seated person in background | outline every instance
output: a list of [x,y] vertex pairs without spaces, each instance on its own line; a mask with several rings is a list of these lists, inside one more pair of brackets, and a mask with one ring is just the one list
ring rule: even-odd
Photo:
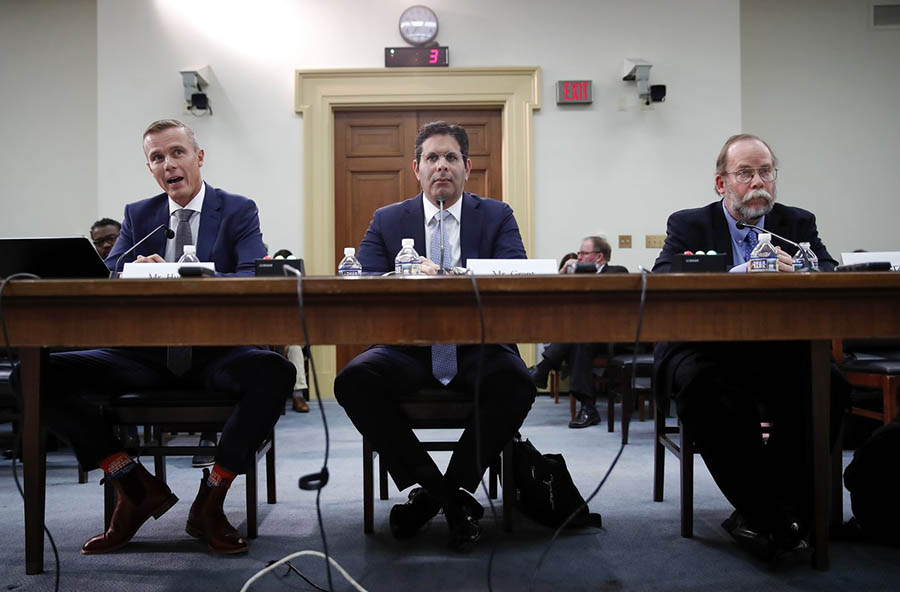
[[574,252],[570,252],[563,256],[560,262],[558,270],[560,274],[565,273],[570,261],[577,260],[578,254]]
[[[81,395],[85,393],[120,394],[128,391],[191,387],[234,393],[237,404],[222,433],[212,470],[204,469],[198,492],[188,516],[186,530],[190,535],[204,539],[213,551],[225,554],[246,552],[248,543],[229,523],[223,511],[224,498],[236,474],[244,472],[251,461],[250,455],[272,430],[294,383],[295,372],[291,364],[279,354],[252,346],[231,347],[167,348],[163,347],[113,348],[50,354],[46,391],[47,425],[70,442],[83,469],[101,467],[118,494],[109,530],[86,541],[80,550],[85,554],[107,553],[126,545],[149,517],[159,518],[178,500],[168,486],[128,455],[104,418]],[[126,206],[122,231],[106,260],[111,269],[117,258],[163,222],[177,229],[172,240],[160,232],[144,243],[146,249],[137,253],[137,262],[178,260],[181,244],[195,244],[201,261],[212,261],[221,275],[253,275],[255,259],[265,256],[256,205],[250,199],[209,186],[200,177],[204,156],[191,129],[175,119],[153,122],[142,135],[148,168],[164,193]]]
[[[654,352],[654,383],[659,394],[669,394],[676,402],[679,418],[722,492],[736,510],[722,525],[737,541],[767,560],[784,559],[808,548],[808,528],[811,518],[806,416],[811,386],[809,347],[806,342],[737,342],[733,343],[659,343]],[[808,211],[775,203],[777,160],[769,146],[757,136],[742,134],[728,138],[716,161],[715,190],[721,199],[704,207],[679,211],[669,216],[666,241],[652,271],[670,271],[675,254],[712,248],[721,253],[731,253],[735,270],[744,271],[757,233],[750,228],[736,229],[739,220],[758,225],[798,242],[809,242],[823,270],[832,270],[836,264],[818,236],[814,215]],[[836,435],[849,388],[835,367],[832,372],[832,434]],[[778,271],[792,272],[792,249],[779,252]],[[760,424],[763,419],[772,423],[767,442],[762,440]],[[752,317],[740,321],[753,324]]]
[[[473,393],[480,347],[447,345],[427,347],[375,346],[354,358],[334,379],[335,396],[361,434],[372,443],[401,491],[417,482],[421,487],[411,491],[407,504],[394,506],[390,514],[390,529],[396,538],[411,537],[442,509],[449,528],[451,549],[467,550],[480,538],[479,520],[484,510],[468,492],[475,492],[484,470],[520,428],[535,398],[535,388],[514,345],[486,345],[480,388],[480,430],[481,456],[477,459],[474,417],[459,439],[444,475],[418,440],[395,402],[395,396],[410,394],[424,388],[446,388]],[[404,237],[413,237],[420,254],[425,249],[421,262],[422,273],[436,274],[441,256],[441,242],[437,223],[439,198],[444,200],[444,267],[464,266],[470,258],[526,258],[526,254],[512,210],[504,203],[462,191],[472,166],[468,156],[468,137],[463,127],[435,121],[422,127],[417,134],[412,168],[423,189],[416,197],[377,209],[357,252],[364,272],[386,272],[394,269],[394,259]]]
[[105,260],[119,236],[121,229],[121,224],[116,220],[109,218],[103,218],[93,223],[90,230],[91,239],[99,255]]
[[[559,370],[564,361],[568,363],[570,370],[570,393],[580,402],[580,408],[574,420],[569,423],[569,428],[583,428],[600,423],[602,417],[596,407],[596,394],[593,370],[593,360],[602,351],[608,349],[608,344],[597,343],[589,344],[574,344],[563,343],[549,345],[543,352],[541,361],[529,369],[536,387],[546,388],[550,370]],[[577,263],[595,263],[598,268],[597,273],[629,273],[624,266],[610,265],[611,247],[607,240],[598,236],[590,236],[584,238],[576,258],[564,262],[560,268],[560,273],[572,273]]]

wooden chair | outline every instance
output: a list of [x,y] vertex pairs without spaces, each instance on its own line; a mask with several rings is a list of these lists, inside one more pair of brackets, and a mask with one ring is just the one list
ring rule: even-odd
[[[400,400],[400,406],[413,429],[455,429],[467,427],[474,410],[473,395],[442,389],[423,389]],[[500,458],[489,466],[489,497],[497,499],[497,481],[499,477],[502,483],[503,527],[509,533],[512,529],[512,512],[515,493],[512,468],[512,440],[505,445]],[[374,451],[369,441],[363,438],[363,471],[364,533],[369,534],[374,531]],[[424,441],[422,443],[428,451],[453,451],[457,440]],[[379,492],[381,500],[388,500],[388,472],[383,464],[379,462]]]
[[887,341],[849,342],[845,344],[842,340],[834,339],[832,345],[834,358],[840,366],[847,381],[856,389],[878,389],[881,395],[880,410],[864,407],[859,404],[861,398],[855,393],[851,397],[850,413],[880,421],[884,424],[888,424],[900,414],[900,350],[896,340]]
[[[232,412],[235,404],[233,395],[225,393],[213,393],[198,389],[175,389],[171,390],[133,393],[112,398],[103,410],[114,425],[145,425],[145,437],[136,453],[145,456],[152,456],[154,460],[154,474],[166,482],[165,456],[193,456],[198,454],[209,455],[212,449],[196,445],[180,446],[168,445],[163,440],[163,433],[170,431],[186,432],[221,431]],[[266,481],[267,503],[276,504],[275,461],[274,429],[256,451],[251,451],[251,461],[246,469],[246,502],[248,538],[256,538],[258,531],[258,484],[257,465],[262,456],[266,457]],[[108,483],[104,488],[105,498],[105,523],[108,528],[115,503],[115,491]],[[150,430],[153,434],[152,438],[146,438]]]
[[[622,440],[623,444],[628,444],[628,431],[625,422],[625,410],[638,406],[640,422],[645,420],[648,413],[652,419],[655,415],[655,402],[653,394],[652,376],[653,368],[653,353],[639,353],[636,357],[632,354],[622,354],[611,357],[607,365],[609,387],[607,410],[608,414],[608,432],[614,432],[614,407],[617,393],[621,395],[623,412],[622,417]],[[649,411],[645,414],[645,403]],[[631,380],[634,372],[634,381]]]

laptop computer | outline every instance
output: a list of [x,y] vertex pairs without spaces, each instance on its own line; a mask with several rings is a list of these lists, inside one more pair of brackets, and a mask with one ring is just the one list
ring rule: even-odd
[[7,277],[16,273],[25,272],[34,274],[44,279],[109,278],[109,270],[89,239],[82,237],[0,238],[0,277]]

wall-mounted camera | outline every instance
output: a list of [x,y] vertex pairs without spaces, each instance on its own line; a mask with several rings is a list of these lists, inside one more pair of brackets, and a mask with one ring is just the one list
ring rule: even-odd
[[183,81],[184,93],[186,104],[186,110],[196,116],[201,116],[207,114],[212,114],[212,112],[207,95],[202,92],[203,87],[208,86],[209,73],[210,69],[209,66],[204,66],[185,69],[180,71]]

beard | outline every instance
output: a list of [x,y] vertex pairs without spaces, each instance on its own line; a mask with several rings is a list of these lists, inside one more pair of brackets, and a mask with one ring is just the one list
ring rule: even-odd
[[[729,185],[726,196],[733,211],[738,214],[739,219],[751,221],[756,220],[770,212],[775,202],[775,189],[771,194],[763,189],[752,190],[747,192],[741,199]],[[765,201],[763,205],[752,206],[749,202],[762,197]]]

